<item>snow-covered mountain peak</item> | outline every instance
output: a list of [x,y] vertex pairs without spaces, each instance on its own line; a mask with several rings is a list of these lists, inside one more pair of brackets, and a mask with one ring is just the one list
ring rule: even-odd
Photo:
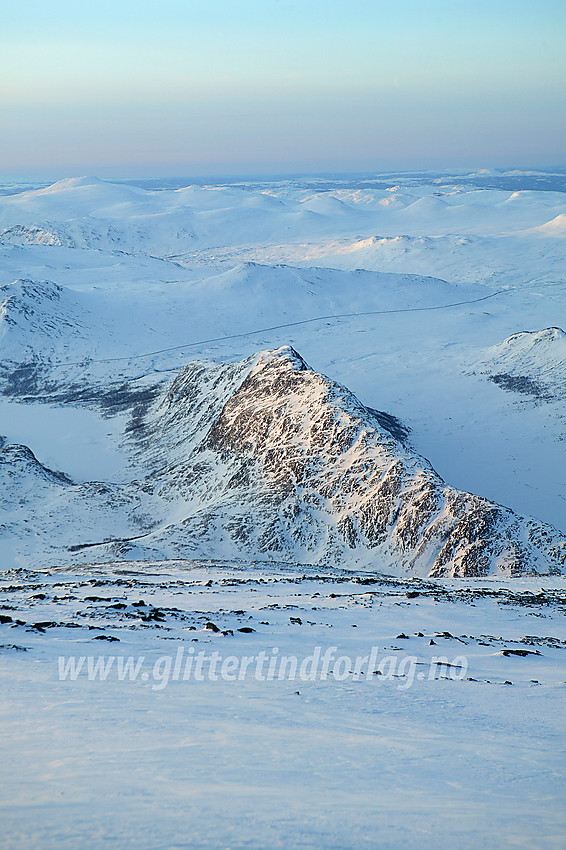
[[277,349],[261,351],[257,356],[257,361],[250,374],[255,374],[273,363],[282,368],[289,368],[300,371],[310,369],[303,359],[293,347],[289,345],[283,345]]
[[[539,344],[550,345],[560,345],[562,347],[566,346],[566,334],[560,327],[550,327],[539,331],[529,332],[520,332],[509,337],[501,344],[501,347],[506,346],[510,347],[519,345],[524,348],[531,348]],[[566,353],[566,348],[563,352]]]
[[234,557],[291,560],[301,563],[346,564],[434,575],[478,576],[500,571],[516,575],[532,569],[544,572],[562,570],[566,557],[566,540],[550,526],[520,517],[486,499],[448,487],[430,464],[406,444],[407,431],[395,417],[366,407],[348,389],[311,369],[293,348],[285,346],[232,365],[189,364],[137,424],[132,436],[152,469],[152,481],[161,499],[185,505],[176,521],[148,534],[146,544],[169,553],[222,551]]

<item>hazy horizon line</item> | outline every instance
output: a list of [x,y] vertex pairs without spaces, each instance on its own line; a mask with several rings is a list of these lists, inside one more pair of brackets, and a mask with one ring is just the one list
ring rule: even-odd
[[369,179],[380,176],[397,175],[481,176],[561,175],[566,173],[566,162],[551,165],[519,164],[474,166],[422,167],[344,168],[316,170],[305,169],[241,170],[215,170],[207,171],[183,169],[174,172],[149,169],[134,173],[118,167],[71,169],[41,169],[37,171],[17,171],[7,170],[0,173],[0,181],[4,183],[27,182],[38,182],[51,184],[65,180],[90,178],[110,182],[151,181],[156,180],[169,181],[185,179],[200,182],[204,180],[218,181],[306,179],[323,178],[362,178]]

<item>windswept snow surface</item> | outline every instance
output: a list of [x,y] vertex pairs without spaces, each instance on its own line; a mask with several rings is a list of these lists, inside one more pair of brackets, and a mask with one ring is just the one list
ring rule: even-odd
[[[169,180],[110,182],[88,177],[0,187],[0,659],[3,763],[1,809],[3,846],[14,848],[321,848],[368,847],[563,848],[566,841],[564,754],[566,487],[566,240],[565,172],[484,172],[301,178],[209,184]],[[241,664],[245,655],[310,657],[336,647],[327,678],[243,676],[163,681],[168,659],[217,651]],[[60,678],[59,658],[82,658],[88,672]],[[134,679],[112,672],[128,657],[145,659]],[[111,664],[109,676],[87,675],[96,663]],[[434,654],[446,658],[439,671],[430,665]]]
[[[12,622],[2,625],[3,746],[2,837],[3,847],[99,850],[101,846],[136,848],[377,848],[562,848],[564,843],[564,658],[566,654],[565,593],[550,580],[429,582],[321,569],[298,572],[293,565],[230,564],[217,561],[93,564],[69,570],[4,572],[0,584],[0,595]],[[203,666],[201,676],[187,672],[187,658],[216,653],[218,660],[253,658],[246,675],[232,665],[229,680]],[[269,675],[268,663],[256,668],[261,651],[267,660],[295,657],[305,676]],[[336,657],[323,680],[317,648],[321,659]],[[356,679],[345,668],[362,658]],[[134,666],[120,678],[119,669],[130,657]],[[72,675],[82,656],[84,668]]]

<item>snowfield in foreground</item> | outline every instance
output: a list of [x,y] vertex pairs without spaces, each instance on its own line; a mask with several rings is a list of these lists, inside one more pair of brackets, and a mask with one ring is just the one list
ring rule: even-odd
[[5,622],[2,626],[2,689],[9,697],[2,710],[5,758],[2,823],[4,847],[95,848],[101,847],[284,848],[404,847],[427,850],[443,847],[562,848],[566,825],[564,799],[565,589],[549,580],[434,581],[394,579],[339,570],[297,571],[296,566],[181,562],[92,565],[66,570],[4,572],[0,585]]
[[3,747],[2,836],[9,848],[248,848],[441,847],[562,848],[566,839],[563,701],[566,684],[566,410],[566,184],[563,174],[482,172],[291,180],[205,186],[67,179],[50,186],[3,187],[0,199],[0,662]]

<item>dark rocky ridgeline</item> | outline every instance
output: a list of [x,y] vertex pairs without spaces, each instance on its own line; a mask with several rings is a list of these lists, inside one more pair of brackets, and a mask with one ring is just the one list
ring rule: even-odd
[[560,572],[566,563],[566,536],[545,524],[522,517],[483,498],[448,487],[428,462],[406,446],[407,431],[395,418],[363,406],[349,390],[310,369],[294,350],[287,347],[229,366],[189,364],[149,410],[135,434],[140,452],[148,457],[157,493],[164,499],[189,499],[186,517],[149,536],[148,541],[178,552],[207,551],[254,558],[261,557],[315,564],[360,565],[432,576],[480,576],[499,571],[515,576],[530,571]]

